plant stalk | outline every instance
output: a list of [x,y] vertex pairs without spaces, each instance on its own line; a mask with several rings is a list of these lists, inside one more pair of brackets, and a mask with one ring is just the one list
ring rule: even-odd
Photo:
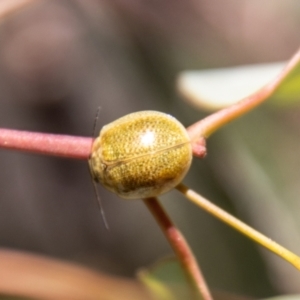
[[209,290],[204,278],[198,265],[196,259],[189,246],[185,239],[179,230],[172,222],[163,208],[156,197],[149,198],[143,199],[143,201],[157,221],[170,244],[176,254],[178,259],[181,263],[183,268],[186,272],[188,276],[193,284],[197,296],[196,299],[213,300]]
[[280,74],[275,78],[263,87],[258,91],[233,105],[219,111],[199,121],[187,128],[187,130],[192,141],[196,141],[200,138],[206,138],[223,126],[248,112],[269,98],[276,90],[289,73],[290,74],[300,61],[300,50],[298,50],[294,56],[290,60]]
[[51,134],[39,133],[24,131],[5,129],[0,129],[0,148],[4,148],[14,150],[37,153],[45,155],[60,156],[68,158],[88,160],[91,151],[93,139],[86,137],[78,137],[65,135]]
[[262,234],[228,213],[208,200],[187,187],[181,183],[175,188],[179,191],[184,194],[187,198],[206,211],[243,234],[249,238],[260,244],[266,248],[279,256],[290,263],[300,271],[300,257],[285,248]]

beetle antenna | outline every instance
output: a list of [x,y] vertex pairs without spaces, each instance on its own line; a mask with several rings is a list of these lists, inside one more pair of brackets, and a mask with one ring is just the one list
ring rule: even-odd
[[[97,200],[97,204],[101,214],[102,218],[104,224],[106,229],[109,230],[109,228],[105,213],[103,207],[101,199],[95,180],[94,180],[91,168],[90,169],[89,167],[91,176],[95,194]],[[95,138],[96,128],[98,121],[100,113],[101,108],[100,105],[97,109],[96,115],[93,126],[93,138]]]
[[103,208],[102,202],[99,193],[96,183],[94,180],[92,180],[94,188],[95,193],[97,200],[98,207],[100,211],[104,225],[107,230],[109,230],[109,228],[107,220],[104,209]]
[[96,127],[98,122],[101,109],[101,108],[102,107],[98,106],[96,114],[94,121],[93,128],[93,133],[92,135],[94,139],[96,135]]

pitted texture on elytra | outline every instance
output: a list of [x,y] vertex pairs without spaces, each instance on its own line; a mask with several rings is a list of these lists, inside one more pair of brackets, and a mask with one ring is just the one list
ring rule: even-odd
[[186,173],[190,165],[192,156],[190,142],[185,129],[176,119],[168,115],[162,113],[151,111],[132,113],[102,128],[100,136],[95,140],[90,161],[90,166],[95,180],[100,182],[107,188],[125,198],[138,198],[156,196],[169,190],[178,184]]

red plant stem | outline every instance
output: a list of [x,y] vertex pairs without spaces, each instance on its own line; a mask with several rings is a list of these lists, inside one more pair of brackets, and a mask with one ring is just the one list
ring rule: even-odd
[[[229,122],[243,115],[266,100],[275,92],[287,75],[291,73],[293,69],[300,61],[300,49],[292,58],[280,74],[272,81],[260,90],[234,105],[219,111],[199,121],[187,128],[188,133],[192,141],[193,151],[194,155],[200,157],[204,157],[206,153],[205,139],[215,131]],[[93,140],[92,138],[50,134],[38,133],[5,129],[0,129],[0,148],[32,152],[48,155],[60,156],[78,159],[88,159],[89,157]]]
[[79,137],[64,135],[49,134],[5,129],[0,129],[0,148],[30,152],[46,155],[60,156],[70,158],[87,160],[90,154],[93,140],[92,138],[84,137]]
[[[57,156],[69,158],[87,160],[90,156],[93,140],[91,137],[79,137],[75,136],[41,133],[17,130],[5,129],[0,128],[0,148],[20,151],[25,152],[29,152],[46,155]],[[193,152],[196,157],[204,157],[206,153],[205,140],[203,139],[193,144]]]
[[279,75],[273,80],[266,85],[260,90],[241,101],[227,108],[221,110],[199,121],[187,128],[191,140],[195,141],[200,138],[203,137],[207,138],[209,136],[215,131],[229,122],[243,115],[263,102],[269,98],[276,90],[289,73],[299,64],[300,60],[300,49],[291,59]]
[[158,201],[158,199],[154,197],[151,198],[143,199],[144,202],[150,211],[157,221],[161,228],[163,232],[177,256],[187,274],[194,286],[198,296],[197,299],[201,296],[202,300],[212,300],[212,297],[202,274],[193,253],[190,248],[185,239],[179,230],[175,226],[170,219]]

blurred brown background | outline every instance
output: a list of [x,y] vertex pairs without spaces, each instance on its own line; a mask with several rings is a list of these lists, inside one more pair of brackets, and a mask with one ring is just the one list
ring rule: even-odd
[[[38,1],[5,19],[0,24],[0,126],[7,128],[78,135],[91,136],[97,107],[101,107],[97,132],[104,125],[130,112],[150,109],[171,113],[187,126],[206,115],[191,107],[177,95],[175,85],[176,76],[181,70],[223,67],[233,65],[287,60],[300,45],[300,2],[296,0],[197,0],[175,1],[133,0],[80,0]],[[111,274],[133,276],[138,268],[146,266],[171,253],[170,248],[146,208],[138,201],[124,201],[99,187],[111,231],[104,228],[96,202],[87,163],[79,161],[25,154],[0,150],[0,246],[30,251],[81,263]],[[299,120],[300,112],[298,107],[279,109],[266,104],[262,107],[228,126],[212,137],[208,144],[208,157],[202,161],[195,159],[192,169],[185,181],[197,191],[296,252],[300,253],[300,223]],[[163,197],[163,203],[187,238],[195,252],[210,286],[215,289],[259,297],[300,292],[300,275],[290,266],[192,205],[175,191]]]

